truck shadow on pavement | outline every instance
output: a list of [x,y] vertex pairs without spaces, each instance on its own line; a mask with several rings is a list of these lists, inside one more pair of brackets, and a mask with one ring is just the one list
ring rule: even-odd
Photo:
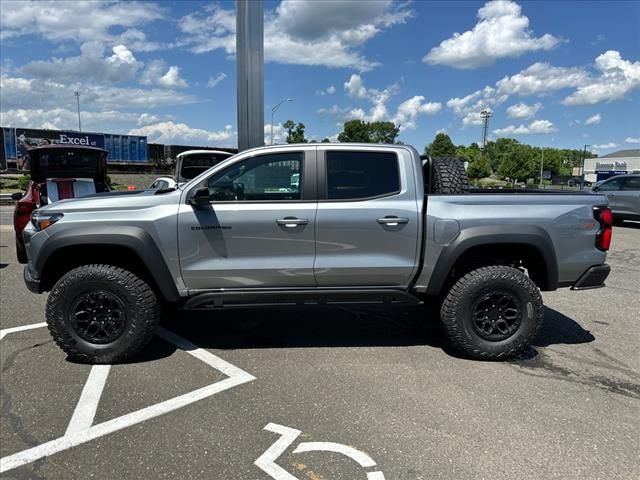
[[[267,309],[225,310],[209,312],[178,311],[164,322],[164,326],[201,347],[222,350],[276,348],[381,347],[426,346],[441,349],[451,356],[462,358],[448,345],[441,332],[437,317],[425,307],[366,308],[338,307],[323,307],[319,308],[275,308]],[[579,344],[593,342],[596,338],[572,319],[551,308],[546,308],[544,325],[534,347],[545,347],[558,344]],[[136,361],[146,361],[172,354],[175,348],[156,338]],[[525,356],[530,359],[538,354],[533,347]]]

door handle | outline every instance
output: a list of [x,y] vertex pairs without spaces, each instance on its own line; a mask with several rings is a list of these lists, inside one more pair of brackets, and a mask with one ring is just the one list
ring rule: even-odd
[[383,218],[378,218],[377,221],[380,225],[381,224],[389,226],[396,226],[400,224],[406,224],[410,221],[409,220],[408,218],[393,216],[387,216]]
[[284,217],[286,218],[276,220],[276,223],[281,226],[283,226],[287,228],[294,228],[301,225],[305,225],[309,224],[307,219],[299,219],[295,217]]

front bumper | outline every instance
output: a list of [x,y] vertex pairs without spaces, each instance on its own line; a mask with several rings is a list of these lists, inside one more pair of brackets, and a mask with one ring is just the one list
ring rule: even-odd
[[37,275],[37,273],[31,270],[31,262],[24,267],[23,275],[25,283],[27,287],[31,292],[36,293],[42,293],[40,286],[40,280]]
[[571,288],[571,290],[582,290],[600,288],[605,286],[605,281],[610,273],[610,266],[606,264],[602,265],[596,265],[589,268],[581,275]]

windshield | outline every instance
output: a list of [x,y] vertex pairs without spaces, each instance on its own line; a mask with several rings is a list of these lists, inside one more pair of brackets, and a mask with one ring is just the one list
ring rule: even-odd
[[199,153],[186,155],[182,157],[182,165],[179,174],[180,178],[186,180],[190,180],[194,178],[224,160],[232,156],[232,153],[219,153],[214,152],[210,153]]
[[43,179],[57,177],[90,178],[95,178],[103,168],[101,168],[104,161],[104,153],[100,151],[90,151],[77,149],[69,150],[58,150],[52,151],[29,152],[32,177]]

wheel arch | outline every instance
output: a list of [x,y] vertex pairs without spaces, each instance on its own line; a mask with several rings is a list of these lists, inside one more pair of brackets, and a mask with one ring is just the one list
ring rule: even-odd
[[34,267],[40,274],[42,291],[48,291],[65,273],[79,266],[96,263],[116,266],[131,271],[145,280],[167,302],[176,302],[180,298],[176,285],[159,249],[151,235],[137,227],[118,227],[116,234],[112,228],[106,227],[88,227],[65,230],[51,236],[38,253]]
[[473,268],[491,265],[508,265],[516,261],[522,261],[521,267],[526,268],[531,278],[542,291],[550,291],[558,288],[558,266],[552,240],[544,229],[536,226],[518,225],[512,230],[505,231],[504,226],[481,226],[464,229],[455,241],[442,249],[428,284],[426,295],[438,295],[455,281]]

